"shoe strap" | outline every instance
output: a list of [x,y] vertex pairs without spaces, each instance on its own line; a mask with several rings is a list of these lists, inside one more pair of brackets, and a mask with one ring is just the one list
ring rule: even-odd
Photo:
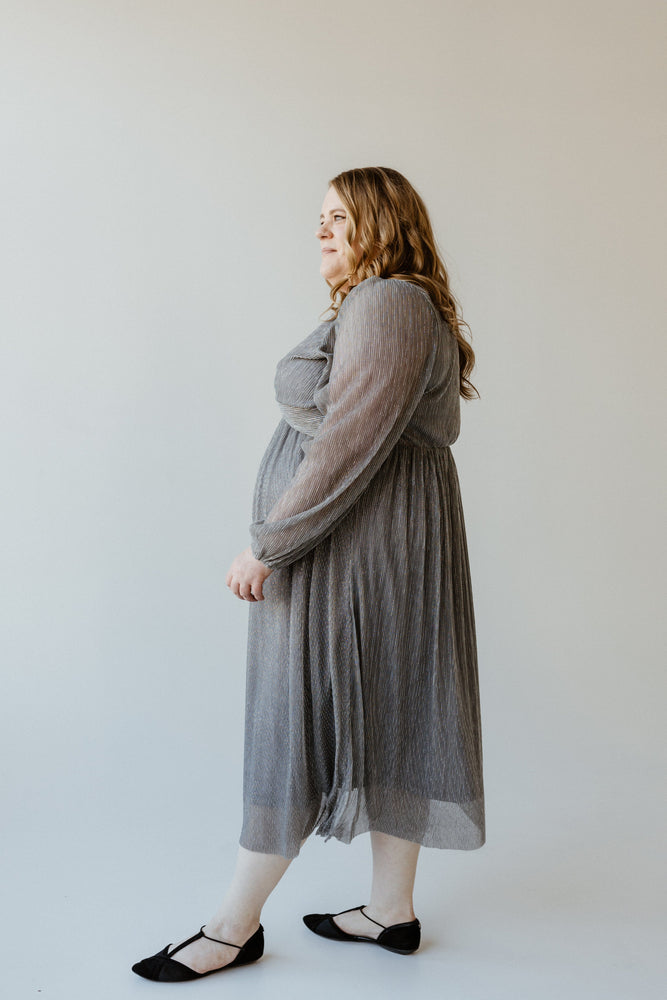
[[168,953],[168,957],[172,957],[177,952],[191,943],[203,937],[215,942],[231,946],[241,950],[243,946],[241,946],[222,940],[213,938],[203,932],[203,927],[206,925],[202,925],[200,931],[185,941],[180,944],[172,951]]
[[200,932],[202,936],[212,941],[223,944],[232,946],[241,950],[243,946],[240,946],[236,944],[218,939],[213,938],[209,936],[203,932],[203,927],[206,925],[202,925]]
[[362,906],[363,907],[359,907],[360,912],[369,920],[374,923],[378,926],[384,930],[388,929],[386,927],[368,916],[364,911],[364,907]]
[[387,929],[385,926],[376,921],[371,918],[365,913],[363,912],[365,904],[361,906],[357,906],[340,912],[334,915],[335,916],[355,911],[359,911],[369,920],[375,924],[383,929]]

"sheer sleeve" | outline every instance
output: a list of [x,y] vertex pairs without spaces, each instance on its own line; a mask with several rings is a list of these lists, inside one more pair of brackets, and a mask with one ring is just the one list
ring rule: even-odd
[[332,532],[373,478],[407,426],[430,380],[436,352],[437,315],[425,292],[405,280],[370,278],[363,282],[348,294],[339,312],[329,383],[328,408],[288,487],[264,518],[250,525],[252,554],[270,568],[279,568],[297,560]]

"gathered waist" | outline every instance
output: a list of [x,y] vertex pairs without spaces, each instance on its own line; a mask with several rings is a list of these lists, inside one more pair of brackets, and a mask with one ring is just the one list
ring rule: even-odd
[[450,445],[438,445],[423,441],[418,441],[411,437],[401,436],[396,443],[396,447],[441,453],[451,453],[451,449]]

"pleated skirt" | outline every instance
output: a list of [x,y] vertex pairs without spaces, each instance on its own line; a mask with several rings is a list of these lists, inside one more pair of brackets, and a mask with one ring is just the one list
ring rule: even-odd
[[[274,571],[264,583],[264,601],[249,604],[245,717],[242,846],[250,850],[296,858],[302,841],[312,833],[348,843],[361,832],[379,831],[429,847],[471,850],[485,843],[482,740],[475,621],[463,509],[455,461],[450,448],[432,448],[400,439],[363,494],[326,537],[297,561]],[[263,517],[285,489],[302,458],[303,433],[281,419],[261,463],[253,501],[253,520]]]

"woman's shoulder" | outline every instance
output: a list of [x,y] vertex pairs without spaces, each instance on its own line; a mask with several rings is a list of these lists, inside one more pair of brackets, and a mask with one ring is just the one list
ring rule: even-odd
[[341,312],[348,303],[367,308],[377,307],[383,304],[390,305],[394,303],[409,307],[414,306],[418,311],[422,311],[425,307],[436,313],[435,305],[426,290],[407,278],[370,276],[354,286],[347,294],[341,308]]

